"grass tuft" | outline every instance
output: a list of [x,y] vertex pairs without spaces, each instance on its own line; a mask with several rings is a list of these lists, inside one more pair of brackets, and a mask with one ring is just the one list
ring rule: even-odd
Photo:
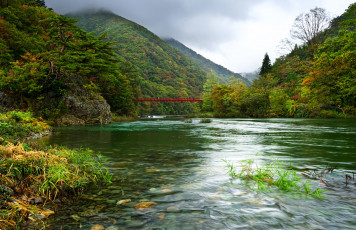
[[322,196],[323,191],[319,187],[312,191],[312,185],[309,180],[303,180],[303,178],[297,174],[295,170],[288,169],[277,159],[270,163],[262,166],[261,167],[257,166],[254,169],[252,166],[254,160],[251,159],[241,161],[238,167],[234,166],[232,162],[226,160],[222,160],[226,163],[227,172],[231,178],[236,178],[249,181],[253,181],[258,190],[267,190],[269,186],[274,186],[284,191],[291,192],[296,192],[303,193],[320,199],[324,198]]
[[212,119],[208,118],[202,118],[200,121],[200,123],[211,123],[212,121]]

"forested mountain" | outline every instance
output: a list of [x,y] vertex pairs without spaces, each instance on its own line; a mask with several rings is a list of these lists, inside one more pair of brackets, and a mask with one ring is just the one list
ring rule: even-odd
[[172,38],[165,38],[164,41],[184,54],[191,59],[207,72],[213,71],[217,76],[220,83],[227,83],[229,82],[231,77],[241,80],[247,85],[250,85],[251,83],[250,81],[239,74],[233,72],[222,66],[217,64],[197,53],[180,42]]
[[126,73],[130,66],[125,60],[116,56],[110,43],[104,41],[104,37],[97,38],[76,27],[73,19],[58,15],[51,10],[44,7],[44,0],[17,0],[15,1],[1,1],[0,8],[0,109],[26,109],[32,111],[37,115],[56,122],[61,120],[65,123],[72,124],[83,124],[106,123],[111,121],[111,110],[118,113],[131,115],[136,113],[135,100],[138,91],[135,79]]
[[[142,97],[170,97],[174,98],[181,97],[185,98],[192,97],[200,97],[206,77],[206,73],[198,65],[181,53],[166,43],[157,36],[145,28],[131,21],[107,11],[87,12],[89,11],[67,15],[69,16],[78,19],[77,25],[81,28],[89,32],[93,32],[98,36],[106,34],[109,41],[113,42],[115,52],[133,65],[141,77],[137,79],[137,83],[141,91]],[[183,103],[147,103],[150,108],[141,107],[141,112],[148,108],[152,113],[167,114],[173,114],[180,113],[192,109],[192,104]]]
[[210,96],[212,104],[211,108],[217,116],[226,117],[238,117],[242,116],[251,117],[310,117],[339,118],[356,117],[356,51],[355,47],[356,41],[356,3],[352,3],[344,14],[332,20],[330,25],[319,31],[315,31],[315,27],[309,28],[304,26],[309,25],[320,25],[319,20],[325,20],[325,10],[320,8],[311,9],[309,13],[301,14],[296,20],[294,26],[294,36],[304,39],[302,45],[295,45],[293,50],[289,54],[280,57],[248,88],[240,83],[217,85],[212,89]]

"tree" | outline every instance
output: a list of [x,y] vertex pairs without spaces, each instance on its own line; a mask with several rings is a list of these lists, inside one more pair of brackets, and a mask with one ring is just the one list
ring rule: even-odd
[[10,6],[26,5],[33,6],[46,7],[45,2],[44,0],[0,0],[0,8],[2,8]]
[[34,2],[38,5],[36,6],[45,7],[46,7],[45,2],[44,0],[35,0]]
[[297,46],[291,39],[285,38],[283,39],[282,39],[277,47],[280,54],[283,55],[291,53]]
[[310,10],[310,12],[301,14],[296,18],[294,23],[290,32],[293,39],[299,40],[310,45],[311,44],[315,44],[319,40],[322,33],[320,33],[328,27],[330,22],[330,18],[325,9],[316,7],[316,8]]
[[207,74],[207,79],[204,85],[203,86],[203,95],[202,95],[204,100],[203,102],[202,109],[207,112],[209,112],[213,110],[213,103],[211,98],[211,94],[214,89],[215,86],[220,84],[219,83],[216,73],[211,70],[210,73]]
[[347,107],[353,111],[356,106],[356,72],[355,68],[356,54],[354,47],[356,40],[356,32],[350,31],[340,31],[339,35],[326,41],[320,49],[314,60],[314,67],[309,78],[304,79],[303,84],[309,87],[315,98],[327,109],[345,108]]
[[262,76],[270,72],[272,67],[270,59],[267,53],[266,53],[263,60],[261,70],[259,75]]

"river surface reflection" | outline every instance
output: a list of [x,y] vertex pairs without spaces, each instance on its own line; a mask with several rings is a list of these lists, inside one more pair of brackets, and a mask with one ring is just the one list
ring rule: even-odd
[[[343,229],[356,229],[356,181],[351,181],[350,185],[345,186],[345,173],[356,172],[356,120],[280,119],[213,119],[212,123],[203,124],[194,118],[192,123],[185,123],[181,120],[147,120],[129,123],[120,123],[95,127],[58,128],[56,134],[42,140],[49,144],[58,144],[73,147],[88,147],[109,158],[108,167],[113,175],[113,185],[89,191],[69,209],[59,212],[51,219],[52,229],[88,229],[98,224],[112,230],[119,229]],[[272,189],[268,192],[253,191],[248,185],[237,180],[231,181],[226,172],[224,159],[236,162],[247,159],[254,159],[257,164],[262,164],[277,158],[294,168],[299,172],[325,169],[329,167],[336,167],[333,173],[324,178],[328,186],[321,185],[319,180],[311,180],[316,185],[322,186],[325,191],[323,200],[306,197],[300,194],[286,193]],[[155,202],[152,208],[137,210],[134,206],[141,202]]]

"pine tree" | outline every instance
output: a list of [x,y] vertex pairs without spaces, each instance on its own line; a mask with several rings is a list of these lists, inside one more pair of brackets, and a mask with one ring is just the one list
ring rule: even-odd
[[270,59],[267,53],[266,53],[263,60],[261,70],[259,74],[261,76],[262,76],[270,72],[272,67]]

